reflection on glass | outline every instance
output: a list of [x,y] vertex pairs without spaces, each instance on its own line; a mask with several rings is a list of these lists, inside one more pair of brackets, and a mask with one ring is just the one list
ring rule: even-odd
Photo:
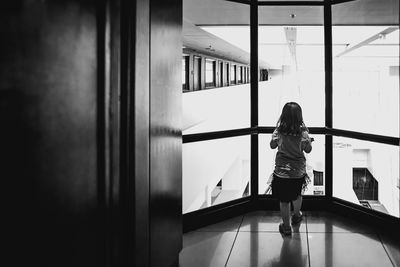
[[[367,5],[357,6],[359,1],[332,6],[333,13],[332,17],[334,24],[332,28],[333,54],[333,95],[334,107],[333,111],[334,127],[343,129],[399,137],[399,29],[399,12],[393,12],[399,9],[399,1],[390,1],[382,5],[380,0],[370,0]],[[357,16],[357,21],[363,24],[351,22],[351,18],[343,18],[343,10],[358,10],[352,15]],[[372,16],[373,13],[381,14]]]
[[193,211],[250,195],[250,136],[241,136],[239,137],[228,138],[190,143],[183,144],[183,213],[185,213]]
[[[325,195],[325,139],[323,135],[316,135],[310,134],[314,139],[312,151],[308,154],[304,152],[306,159],[306,171],[311,180],[310,184],[304,194],[307,195]],[[265,194],[267,187],[269,177],[273,173],[275,165],[275,157],[277,149],[272,150],[270,147],[271,134],[260,134],[259,137],[259,194]]]
[[333,137],[333,196],[388,214],[399,217],[399,147],[395,146],[341,137]]

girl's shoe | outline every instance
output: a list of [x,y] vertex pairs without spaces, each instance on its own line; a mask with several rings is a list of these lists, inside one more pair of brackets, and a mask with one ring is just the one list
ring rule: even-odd
[[282,223],[280,223],[279,226],[279,232],[284,235],[291,235],[292,233],[292,231],[291,226],[287,227],[284,227],[286,226]]
[[293,225],[297,224],[301,222],[303,218],[303,213],[302,215],[301,211],[299,216],[295,214],[292,215],[292,220],[291,220]]

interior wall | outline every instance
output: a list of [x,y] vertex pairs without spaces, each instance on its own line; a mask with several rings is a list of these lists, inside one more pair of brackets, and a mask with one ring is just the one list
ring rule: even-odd
[[98,112],[96,105],[98,99],[97,74],[97,39],[96,0],[69,0],[67,1],[4,1],[0,10],[0,30],[2,37],[0,47],[0,143],[1,174],[6,207],[4,217],[10,239],[4,242],[7,246],[7,255],[12,257],[11,265],[21,266],[25,263],[38,266],[104,266],[104,253],[98,253],[102,248],[102,240],[98,233],[98,201],[97,120]]
[[151,266],[172,266],[178,264],[178,254],[181,249],[182,243],[182,173],[181,102],[182,86],[181,82],[182,68],[182,0],[150,0],[150,38],[151,42],[150,47],[150,218]]
[[12,251],[12,262],[17,266],[33,265],[44,266],[177,266],[182,243],[181,86],[181,54],[182,2],[174,0],[102,1],[85,0],[51,1],[34,1],[23,0],[3,2],[0,12],[0,30],[3,37],[0,46],[0,158],[6,210],[4,216],[10,238],[5,241],[8,250]]
[[[150,266],[150,215],[149,204],[150,194],[149,190],[150,186],[150,170],[149,166],[150,158],[150,136],[149,132],[150,110],[150,49],[149,45],[150,41],[150,0],[137,0],[132,8],[134,12],[134,17],[132,26],[133,37],[130,39],[135,43],[127,42],[127,47],[134,47],[131,54],[132,60],[128,57],[128,62],[133,62],[131,77],[131,84],[126,96],[122,95],[122,101],[128,101],[134,104],[126,110],[127,118],[132,116],[133,120],[129,125],[128,136],[130,147],[127,152],[134,156],[128,158],[129,162],[135,162],[130,166],[129,184],[133,184],[134,189],[133,200],[134,208],[133,220],[135,223],[134,230],[131,235],[134,253],[133,266]],[[122,10],[128,10],[125,6]],[[124,3],[129,3],[129,1],[124,1]]]

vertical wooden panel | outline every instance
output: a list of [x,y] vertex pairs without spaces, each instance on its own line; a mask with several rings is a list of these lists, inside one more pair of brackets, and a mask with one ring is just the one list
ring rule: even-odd
[[172,266],[177,263],[182,243],[182,224],[181,220],[182,212],[182,172],[181,105],[181,69],[182,43],[181,39],[182,23],[182,0],[151,0],[151,13],[150,84],[150,194],[151,266]]
[[0,135],[1,159],[2,164],[1,175],[4,179],[10,214],[4,217],[9,219],[12,227],[6,229],[13,235],[12,241],[17,245],[7,244],[19,253],[12,260],[15,265],[24,266],[20,262],[29,261],[29,265],[42,266],[102,266],[102,261],[97,262],[97,246],[101,243],[96,232],[98,203],[97,185],[97,51],[96,1],[7,1],[3,3],[0,11],[2,40],[0,46],[0,100],[0,121],[2,128]]
[[[25,259],[31,264],[41,266],[104,266],[108,264],[121,265],[149,266],[151,257],[153,266],[171,266],[176,263],[181,246],[181,102],[181,49],[182,1],[157,1],[141,0],[134,3],[117,1],[69,1],[61,2],[31,1],[10,1],[2,6],[0,28],[5,37],[1,44],[0,121],[5,127],[0,131],[2,174],[6,178],[7,198],[13,200],[7,211],[12,238],[9,247],[19,253],[13,259],[20,267]],[[152,15],[150,20],[150,4],[152,4]],[[120,97],[126,97],[121,104]],[[150,45],[150,27],[152,40]]]
[[135,49],[132,53],[133,61],[133,76],[131,80],[131,103],[135,104],[130,109],[130,116],[133,115],[130,129],[131,135],[134,135],[133,143],[130,147],[133,157],[130,162],[134,161],[134,170],[130,171],[129,180],[133,183],[134,191],[134,228],[134,251],[135,257],[134,262],[134,266],[150,266],[150,206],[149,202],[150,196],[150,146],[150,130],[150,47],[150,0],[137,0],[135,8],[134,24],[132,45]]

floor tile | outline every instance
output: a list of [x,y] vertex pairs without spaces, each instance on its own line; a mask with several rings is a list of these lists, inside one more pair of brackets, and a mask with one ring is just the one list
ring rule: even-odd
[[279,233],[267,232],[239,232],[237,237],[231,254],[229,258],[227,266],[230,267],[254,267],[258,266],[263,267],[272,266],[276,267],[283,266],[304,267],[308,266],[308,259],[307,238],[306,233],[294,233],[292,236],[284,237]]
[[[212,225],[184,235],[184,247],[180,255],[180,267],[196,267],[219,266],[224,267],[229,255],[228,266],[238,266],[242,267],[251,266],[309,266],[309,259],[312,267],[333,266],[364,266],[400,266],[400,241],[392,237],[374,233],[374,229],[367,225],[333,213],[323,212],[307,212],[298,232],[294,229],[295,233],[291,237],[282,237],[278,230],[278,225],[281,220],[279,212],[269,211],[257,211]],[[310,259],[307,255],[310,250]],[[308,233],[303,231],[308,228]]]
[[[278,232],[278,226],[282,221],[281,216],[279,211],[256,211],[245,214],[239,231],[250,232],[258,232],[256,231],[264,232],[262,231],[271,232]],[[293,227],[293,232],[306,232],[306,225],[304,220],[299,224]]]
[[203,267],[207,266],[214,267],[218,267],[225,266],[228,257],[236,236],[237,232],[225,232],[221,233],[217,232],[192,232],[184,234],[183,238],[183,248],[180,254],[180,259],[179,267]]
[[219,222],[215,224],[212,224],[198,229],[195,231],[208,231],[206,232],[212,231],[223,232],[227,231],[236,232],[239,228],[242,222],[243,216],[239,216]]
[[393,265],[397,267],[400,267],[400,239],[399,241],[398,237],[393,237],[386,234],[381,234],[380,237],[383,244],[389,256],[392,261]]
[[307,212],[307,228],[308,232],[323,232],[327,233],[336,232],[342,232],[365,233],[375,233],[376,231],[371,227],[367,225],[361,223],[352,219],[341,215],[325,212]]
[[341,266],[339,267],[356,266],[365,267],[369,266],[374,267],[378,266],[380,267],[393,266],[383,247],[377,235],[372,234],[348,233],[308,233],[309,246],[310,252],[310,266]]

